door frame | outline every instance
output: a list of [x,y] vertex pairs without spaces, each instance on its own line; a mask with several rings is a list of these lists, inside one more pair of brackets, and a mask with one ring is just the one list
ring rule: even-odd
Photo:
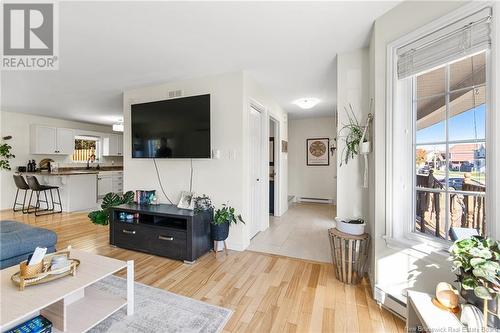
[[[281,172],[281,158],[280,160],[281,146],[280,123],[278,119],[269,114],[268,115],[268,125],[272,121],[274,128],[274,185],[274,203],[273,216],[280,216],[281,208],[280,196]],[[271,128],[269,127],[267,131],[267,137],[270,137]],[[269,187],[267,187],[267,197],[269,197]],[[267,155],[269,157],[269,150]]]
[[[269,209],[269,142],[270,130],[269,125],[271,118],[275,124],[275,144],[278,143],[275,153],[275,170],[277,174],[275,178],[275,211],[274,216],[279,216],[282,214],[281,195],[281,190],[282,184],[281,177],[283,169],[283,165],[281,159],[281,143],[283,134],[281,127],[282,120],[270,114],[269,109],[263,104],[252,98],[248,98],[247,103],[247,119],[249,119],[250,108],[254,108],[261,113],[261,148],[261,155],[262,153],[260,171],[261,169],[261,176],[263,180],[260,184],[259,192],[261,217],[257,220],[259,232],[268,229],[270,220]],[[247,190],[248,188],[247,203],[250,210],[251,204],[250,198],[251,194],[251,174],[250,169],[247,169]],[[252,237],[250,237],[250,228],[247,227],[248,245]],[[248,131],[247,140],[249,140],[251,134]]]

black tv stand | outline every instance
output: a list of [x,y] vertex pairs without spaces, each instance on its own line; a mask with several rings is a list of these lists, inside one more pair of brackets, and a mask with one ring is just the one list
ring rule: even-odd
[[[139,251],[192,263],[198,258],[209,251],[212,247],[210,232],[210,224],[213,214],[209,211],[201,212],[196,214],[192,211],[178,208],[174,205],[161,204],[157,205],[147,205],[127,204],[118,206],[112,208],[110,222],[110,244],[122,248]],[[120,218],[121,213],[134,215],[134,219],[124,219]]]

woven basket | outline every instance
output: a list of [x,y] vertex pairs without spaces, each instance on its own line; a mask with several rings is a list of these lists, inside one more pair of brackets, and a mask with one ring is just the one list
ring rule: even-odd
[[20,263],[20,275],[25,278],[29,278],[34,276],[42,272],[43,270],[44,264],[43,259],[40,263],[33,265],[27,265],[27,261],[24,261]]

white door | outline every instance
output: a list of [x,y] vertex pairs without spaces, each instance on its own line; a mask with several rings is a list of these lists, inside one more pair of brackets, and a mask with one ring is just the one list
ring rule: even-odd
[[262,214],[261,210],[262,190],[262,120],[262,116],[260,112],[251,106],[250,111],[250,167],[251,171],[250,172],[251,177],[250,182],[250,215],[251,220],[249,226],[250,238],[256,235],[260,230]]
[[69,155],[73,154],[75,145],[75,135],[74,130],[70,129],[61,128],[57,128],[56,134],[57,148],[57,153],[60,154]]

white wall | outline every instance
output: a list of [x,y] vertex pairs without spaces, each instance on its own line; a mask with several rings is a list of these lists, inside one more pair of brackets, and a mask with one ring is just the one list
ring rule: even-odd
[[[340,132],[342,127],[348,123],[347,114],[344,108],[349,108],[349,104],[352,105],[355,115],[361,124],[365,124],[369,110],[370,99],[369,94],[369,64],[368,49],[360,49],[351,52],[337,55],[337,107],[338,121],[337,120],[338,141],[337,158],[339,165],[342,158],[345,145],[344,138],[347,132]],[[373,222],[368,217],[368,190],[362,188],[363,180],[364,161],[361,157],[356,156],[348,161],[348,163],[338,167],[337,172],[337,215],[341,217],[363,217],[370,226]]]
[[[30,125],[35,124],[76,129],[78,134],[87,134],[89,132],[112,133],[111,126],[105,126],[64,120],[27,114],[0,111],[0,125],[1,137],[11,135],[13,138],[7,142],[13,147],[12,152],[16,157],[9,162],[13,171],[1,171],[1,188],[0,209],[7,209],[12,208],[16,189],[12,176],[18,166],[25,166],[29,160],[34,159],[38,162],[42,159],[46,158],[50,158],[64,166],[71,165],[71,160],[69,156],[47,155],[34,155],[30,154]],[[122,163],[122,157],[112,158],[108,157],[103,159],[101,164],[108,164],[113,160],[118,165]]]
[[289,124],[288,164],[289,170],[288,185],[289,183],[289,194],[298,197],[329,199],[336,202],[336,184],[337,162],[336,153],[332,157],[330,153],[330,166],[307,166],[306,141],[309,138],[330,138],[330,145],[334,144],[333,140],[336,136],[336,121],[335,117],[320,117],[318,118],[290,119]]
[[435,255],[431,256],[407,246],[403,246],[390,248],[383,237],[386,233],[385,165],[386,151],[386,118],[386,79],[387,45],[405,34],[413,31],[461,6],[464,2],[445,1],[417,2],[408,1],[400,4],[375,21],[370,47],[370,62],[372,66],[370,84],[370,93],[375,101],[374,161],[375,165],[374,185],[370,190],[370,220],[375,222],[375,229],[372,234],[374,247],[375,268],[372,272],[372,281],[384,290],[399,298],[405,296],[405,289],[409,288],[429,292],[433,292],[438,281],[453,281],[454,277],[444,256]]
[[[270,114],[274,114],[281,119],[286,119],[281,110],[265,96],[244,72],[236,72],[163,84],[124,91],[124,190],[156,189],[161,203],[168,203],[160,189],[152,159],[131,159],[130,104],[166,99],[169,91],[182,89],[182,96],[190,96],[204,94],[211,94],[211,139],[213,149],[218,149],[221,154],[221,159],[197,159],[193,161],[194,169],[193,192],[209,195],[217,206],[227,202],[238,210],[246,220],[249,215],[248,182],[248,155],[247,130],[248,120],[247,113],[248,100],[251,96],[267,107]],[[176,205],[181,191],[189,190],[190,161],[186,159],[178,159],[172,160],[158,159],[157,162],[166,193]],[[230,249],[243,250],[249,245],[247,226],[240,224],[231,228],[228,244]]]

